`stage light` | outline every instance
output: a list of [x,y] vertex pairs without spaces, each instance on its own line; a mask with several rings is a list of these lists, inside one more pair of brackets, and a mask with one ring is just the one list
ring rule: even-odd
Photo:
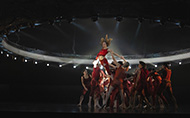
[[40,23],[34,23],[34,26],[38,26],[42,24]]
[[25,58],[24,62],[26,63],[27,61]]
[[138,23],[141,24],[142,23],[144,19],[140,17],[138,19]]
[[155,21],[155,22],[160,23],[162,21],[158,19],[156,20]]
[[75,20],[75,18],[69,18],[71,19],[67,19],[68,23],[72,24]]
[[35,65],[36,64],[39,62],[35,61]]
[[1,54],[3,54],[3,51],[1,51]]
[[86,69],[89,69],[88,65],[87,67],[86,65]]
[[14,60],[17,60],[17,57],[14,57]]
[[178,26],[181,24],[178,22],[176,22],[175,25]]
[[9,57],[9,54],[7,54],[7,57]]
[[50,64],[47,64],[48,67]]
[[60,67],[62,67],[61,63],[59,66]]
[[94,22],[98,21],[98,16],[93,16],[92,15],[91,20]]
[[74,65],[73,68],[76,68],[78,66]]
[[183,62],[179,62],[179,65],[183,64],[181,63]]
[[124,19],[123,18],[122,16],[118,16],[114,18],[116,19],[116,21],[120,22]]
[[154,66],[157,67],[157,65]]

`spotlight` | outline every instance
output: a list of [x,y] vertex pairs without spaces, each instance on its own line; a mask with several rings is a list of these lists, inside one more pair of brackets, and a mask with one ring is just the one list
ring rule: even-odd
[[36,64],[39,62],[35,61],[35,65]]
[[138,18],[138,23],[141,24],[142,23],[144,19],[141,17]]
[[75,18],[69,18],[71,19],[67,19],[68,23],[72,24],[74,22]]
[[86,65],[86,69],[89,69],[88,65],[87,67]]
[[157,23],[160,23],[162,21],[158,19],[154,21]]
[[50,64],[47,64],[48,67]]
[[91,19],[94,23],[95,22],[98,20],[98,16],[92,16]]
[[74,65],[73,68],[76,68],[78,66]]
[[3,54],[3,51],[1,51],[1,54]]
[[7,54],[7,57],[9,57],[9,54]]
[[183,62],[179,62],[179,65],[183,64],[181,63]]
[[17,57],[14,57],[14,60],[17,60]]
[[25,58],[24,62],[26,63],[27,61]]
[[123,18],[122,16],[118,16],[114,19],[116,19],[116,21],[120,22],[124,19]]
[[154,66],[157,67],[157,65]]
[[175,24],[176,26],[180,26],[180,22],[176,22]]
[[61,63],[59,66],[60,67],[62,67]]

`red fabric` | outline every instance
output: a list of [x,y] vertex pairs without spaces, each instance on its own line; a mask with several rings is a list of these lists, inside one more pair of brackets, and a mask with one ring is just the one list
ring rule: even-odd
[[[147,86],[147,80],[149,72],[147,69],[140,68],[142,69],[140,69],[141,71],[140,78],[139,78],[137,86],[137,90],[140,94],[141,93],[143,89],[148,89],[146,88]],[[146,91],[145,91],[146,93],[148,92]]]
[[99,53],[98,52],[97,57],[101,56],[105,56],[108,52],[108,48],[106,49],[101,49]]
[[102,59],[104,60],[100,60],[101,65],[104,66],[109,75],[111,75],[111,71],[110,71],[108,62],[106,58]]
[[119,86],[122,90],[123,88],[123,79],[126,77],[125,70],[123,70],[121,66],[120,67],[116,69],[113,81],[111,84],[114,88]]
[[170,81],[171,75],[171,70],[170,69],[166,69],[167,73],[165,80],[168,81]]
[[113,108],[114,102],[115,99],[118,92],[119,92],[119,88],[117,88],[119,87],[115,88],[112,92],[110,96],[110,108]]
[[100,92],[99,93],[100,90],[99,86],[100,72],[100,68],[98,67],[94,68],[93,67],[92,78],[91,83],[91,87],[90,96],[93,96],[95,93],[98,97]]

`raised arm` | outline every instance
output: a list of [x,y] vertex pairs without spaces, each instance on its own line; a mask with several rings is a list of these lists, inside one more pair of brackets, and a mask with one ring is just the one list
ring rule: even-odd
[[113,55],[118,56],[120,58],[122,57],[118,54],[114,52],[110,49],[107,50],[111,53],[113,53]]
[[120,58],[123,59],[124,62],[128,62],[127,61],[122,55]]
[[120,65],[116,60],[114,56],[112,51],[111,50],[111,55],[114,63],[118,68]]

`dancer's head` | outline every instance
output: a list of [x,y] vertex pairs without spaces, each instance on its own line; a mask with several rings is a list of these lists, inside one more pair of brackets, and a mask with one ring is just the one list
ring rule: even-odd
[[87,75],[88,74],[88,70],[86,69],[84,69],[82,73],[83,75]]
[[103,48],[107,48],[109,45],[110,47],[111,41],[113,39],[109,38],[108,40],[108,36],[107,33],[105,39],[103,38],[101,38],[101,42],[100,43],[102,47]]
[[145,62],[141,61],[139,61],[139,66],[137,67],[141,68],[145,68],[146,65]]
[[124,62],[122,66],[127,72],[129,69],[129,62]]
[[169,70],[169,64],[171,63],[167,62],[165,62],[162,64],[162,68],[168,68]]

